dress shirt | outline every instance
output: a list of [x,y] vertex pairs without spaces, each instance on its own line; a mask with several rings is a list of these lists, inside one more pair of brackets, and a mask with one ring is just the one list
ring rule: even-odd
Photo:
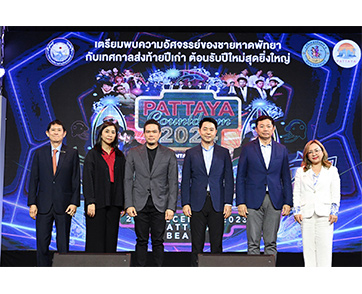
[[277,77],[273,76],[274,77],[270,78],[269,77],[266,79],[264,88],[266,89],[270,89],[272,87],[269,85],[270,79],[272,79],[277,80],[278,82],[277,86],[275,87],[277,88],[281,87],[284,83],[284,81]]
[[271,89],[270,92],[270,96],[273,96],[275,92],[278,88],[279,87],[275,87],[273,88],[269,88]]
[[236,95],[236,93],[235,86],[230,86],[228,94],[232,94]]
[[265,164],[267,169],[269,168],[270,158],[271,160],[272,143],[270,142],[269,144],[265,145],[262,144],[260,140],[259,141],[261,150]]
[[214,148],[214,145],[210,146],[209,149],[204,148],[202,145],[201,145],[203,153],[204,161],[207,173],[208,174],[209,174],[212,161]]
[[58,167],[59,158],[61,150],[62,144],[62,142],[57,148],[53,148],[52,144],[51,147],[51,157],[53,157],[53,150],[57,150],[56,155],[56,164]]
[[[201,143],[203,155],[205,165],[207,173],[208,174],[209,174],[212,161],[214,149],[214,145],[210,146],[209,149],[204,148]],[[210,191],[210,188],[208,183],[207,190],[208,191]]]
[[264,89],[260,89],[259,87],[256,87],[257,90],[260,95],[260,96],[262,99],[266,99],[267,97],[267,95]]
[[[265,165],[268,170],[271,157],[272,147],[272,143],[270,142],[269,144],[265,145],[262,144],[260,140],[259,141],[262,154],[265,164]],[[266,191],[268,191],[268,186],[266,186]]]
[[261,76],[259,76],[253,75],[249,77],[248,82],[248,86],[251,87],[256,87],[256,82],[257,80],[261,80],[265,81],[265,78]]

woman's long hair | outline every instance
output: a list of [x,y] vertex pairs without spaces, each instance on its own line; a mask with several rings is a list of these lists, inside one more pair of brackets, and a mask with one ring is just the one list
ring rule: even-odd
[[305,172],[310,169],[312,164],[310,160],[308,158],[308,154],[310,145],[314,143],[318,145],[323,153],[322,164],[324,167],[328,168],[331,166],[331,162],[328,159],[328,154],[322,143],[315,139],[310,141],[305,145],[303,153],[303,160],[301,165],[303,168],[304,172]]
[[102,140],[101,135],[104,129],[110,126],[112,126],[114,127],[116,131],[116,135],[114,140],[111,144],[111,147],[115,149],[117,149],[119,144],[118,139],[119,126],[113,122],[109,121],[105,121],[103,124],[98,127],[98,134],[96,140],[95,147],[100,150],[101,150],[102,144]]

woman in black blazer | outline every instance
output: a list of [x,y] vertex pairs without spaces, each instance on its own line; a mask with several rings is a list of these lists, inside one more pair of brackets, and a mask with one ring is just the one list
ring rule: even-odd
[[124,214],[123,210],[124,202],[124,188],[123,188],[125,164],[125,156],[118,148],[118,125],[108,121],[103,123],[99,128],[99,131],[94,148],[89,151],[85,159],[83,170],[83,192],[85,200],[86,230],[86,240],[85,251],[107,253],[116,252],[117,248],[118,234],[120,216]]

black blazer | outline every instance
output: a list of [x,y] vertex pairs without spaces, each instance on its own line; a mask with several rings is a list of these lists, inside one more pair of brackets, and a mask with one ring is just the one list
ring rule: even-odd
[[288,96],[287,90],[283,87],[280,87],[276,89],[276,91],[272,94],[274,95],[270,95],[272,89],[267,90],[268,98],[270,100],[273,102],[285,112],[287,104]]
[[[88,204],[96,203],[96,209],[102,208],[106,207],[106,199],[110,194],[111,185],[108,166],[102,155],[102,151],[100,147],[95,147],[89,151],[85,158],[83,169],[83,193],[85,200],[85,211]],[[114,168],[114,193],[112,196],[112,201],[111,205],[115,206],[124,207],[124,183],[125,157],[123,153],[118,148],[115,150],[116,154]]]
[[53,173],[51,150],[50,143],[35,151],[31,170],[28,197],[28,206],[35,204],[37,207],[39,213],[48,213],[52,206],[57,214],[65,214],[65,211],[70,204],[80,206],[80,171],[78,151],[74,149],[70,148],[63,144],[60,152],[57,170],[55,176]]
[[258,96],[258,94],[256,90],[254,88],[246,86],[247,88],[247,94],[246,101],[244,101],[244,98],[241,91],[240,87],[235,87],[236,95],[241,99],[242,103],[242,107],[243,109],[250,104],[253,99]]

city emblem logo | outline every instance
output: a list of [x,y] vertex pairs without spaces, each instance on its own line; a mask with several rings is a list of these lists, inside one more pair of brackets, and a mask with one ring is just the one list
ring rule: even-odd
[[324,42],[317,40],[312,40],[307,43],[304,46],[302,50],[302,57],[305,63],[310,66],[313,67],[320,67],[324,65],[328,62],[330,56],[330,52],[328,47]]
[[340,66],[344,68],[350,68],[355,66],[359,61],[361,57],[361,52],[360,48],[354,41],[348,40],[342,40],[336,44],[333,50],[333,58],[336,63]]
[[46,48],[45,52],[47,60],[52,64],[56,66],[63,66],[67,64],[73,59],[75,51],[73,46],[71,42],[64,38],[56,38],[49,42]]

